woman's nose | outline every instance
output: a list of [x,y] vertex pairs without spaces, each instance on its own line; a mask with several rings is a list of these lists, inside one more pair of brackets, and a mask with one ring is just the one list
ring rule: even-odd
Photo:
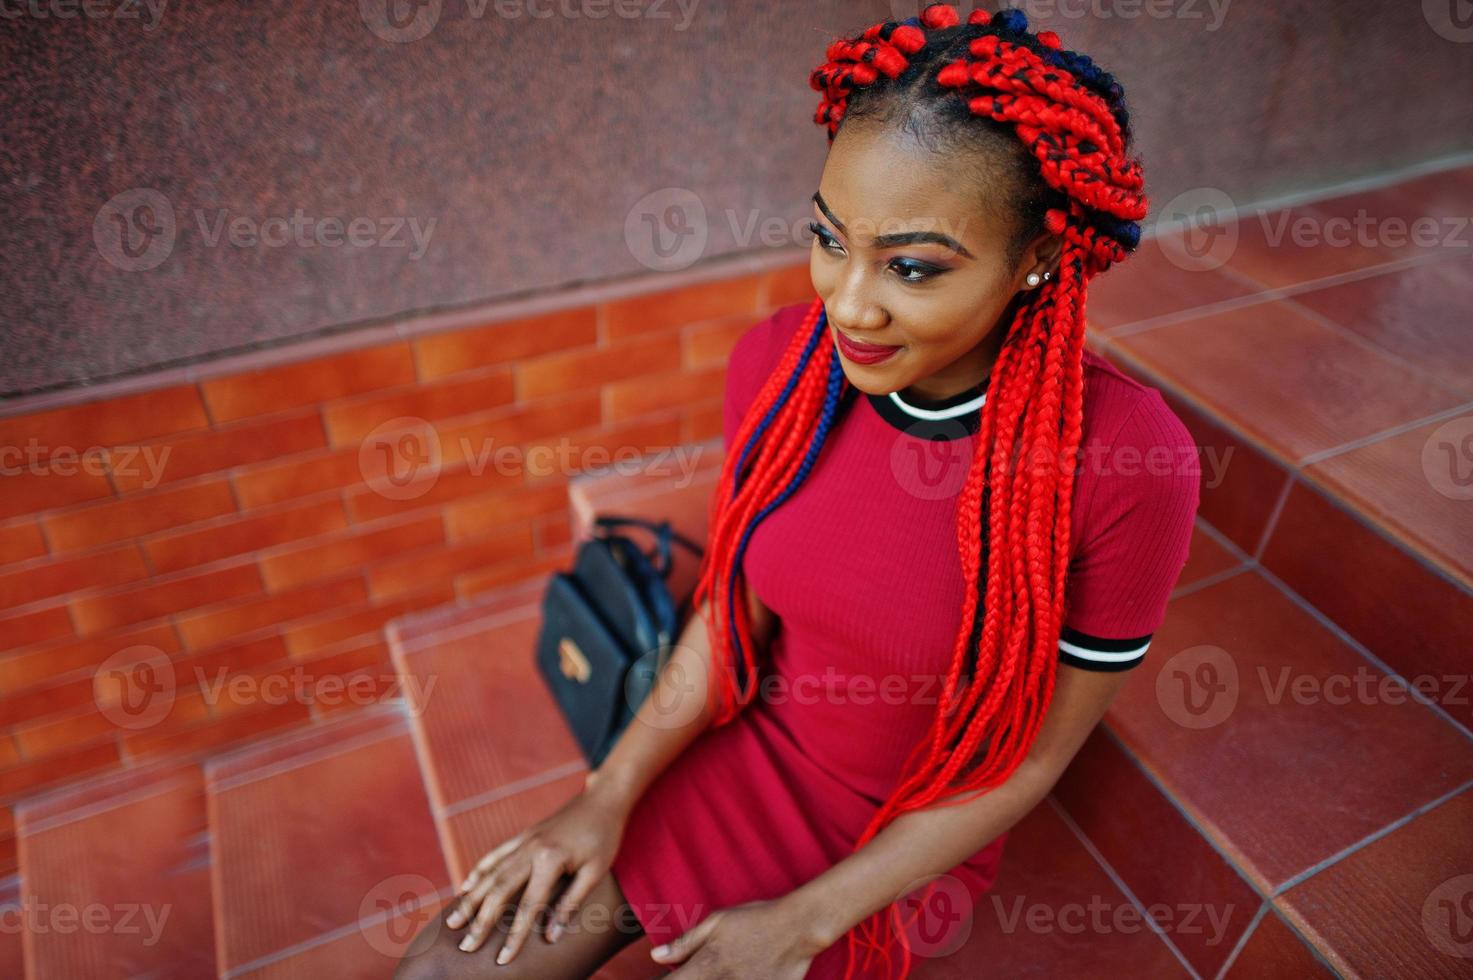
[[829,320],[837,327],[857,334],[882,328],[889,320],[884,308],[871,293],[870,285],[857,276],[845,274],[825,301],[825,307]]

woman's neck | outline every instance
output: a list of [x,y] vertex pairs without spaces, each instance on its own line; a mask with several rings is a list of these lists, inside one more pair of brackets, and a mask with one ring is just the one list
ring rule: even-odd
[[909,403],[921,405],[943,401],[964,392],[985,387],[1007,334],[1007,329],[1016,315],[1020,295],[1012,300],[991,329],[974,348],[945,368],[899,391],[900,397]]

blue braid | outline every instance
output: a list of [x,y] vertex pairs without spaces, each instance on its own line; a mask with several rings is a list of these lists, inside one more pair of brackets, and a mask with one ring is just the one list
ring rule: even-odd
[[[728,581],[735,581],[735,569],[740,567],[752,535],[758,525],[801,485],[816,460],[834,420],[840,400],[844,379],[841,362],[837,350],[831,350],[827,386],[818,425],[811,443],[797,471],[789,483],[778,496],[754,516],[743,533],[729,569]],[[799,369],[794,372],[780,399],[768,413],[758,431],[764,431],[777,406],[782,403],[806,364],[811,351],[826,327],[826,309],[818,317],[818,326],[805,348]],[[735,622],[735,588],[728,591],[728,622]],[[739,658],[741,653],[739,634],[734,629],[732,634]]]
[[763,435],[776,415],[785,404],[798,379],[806,368],[819,339],[823,335],[826,325],[826,309],[820,311],[817,327],[808,340],[801,355],[797,368],[789,378],[781,392],[741,451],[733,478],[733,500],[737,496],[744,480],[744,469],[748,455]]
[[1028,31],[1028,20],[1024,11],[1017,8],[1007,8],[994,14],[991,19],[991,25],[1001,31],[1005,31],[1010,33],[1023,34]]

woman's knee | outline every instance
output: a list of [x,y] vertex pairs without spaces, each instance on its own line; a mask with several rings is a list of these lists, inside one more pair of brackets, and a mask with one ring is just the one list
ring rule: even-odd
[[537,927],[527,937],[516,957],[509,964],[495,965],[495,957],[504,944],[512,916],[509,911],[494,924],[481,946],[473,952],[461,951],[458,944],[469,932],[470,926],[453,929],[444,922],[455,900],[448,901],[413,939],[394,972],[394,980],[449,980],[490,977],[500,980],[522,980],[526,978],[579,980],[592,974],[600,966],[641,934],[639,924],[611,876],[605,876],[586,900],[558,942],[546,943],[541,927],[546,915],[536,916]]
[[[416,934],[402,955],[393,975],[394,980],[450,980],[457,977],[469,977],[477,970],[473,957],[456,948],[458,938],[445,922],[446,916],[455,903],[453,899],[443,905]],[[460,953],[461,960],[454,959],[447,953]]]

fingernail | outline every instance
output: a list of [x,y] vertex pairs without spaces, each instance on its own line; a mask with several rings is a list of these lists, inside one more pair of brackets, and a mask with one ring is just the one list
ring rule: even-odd
[[511,952],[509,947],[503,947],[497,956],[496,961],[498,965],[504,965],[512,959]]
[[458,928],[462,923],[462,914],[460,910],[456,909],[451,912],[447,920],[447,924],[453,928]]
[[474,938],[472,935],[468,935],[459,943],[459,948],[463,951],[470,951],[474,944]]
[[548,934],[548,942],[554,942],[563,934],[563,928],[561,923],[555,921],[550,928]]
[[669,945],[662,945],[653,949],[652,952],[653,956],[662,957],[668,955],[669,951]]

